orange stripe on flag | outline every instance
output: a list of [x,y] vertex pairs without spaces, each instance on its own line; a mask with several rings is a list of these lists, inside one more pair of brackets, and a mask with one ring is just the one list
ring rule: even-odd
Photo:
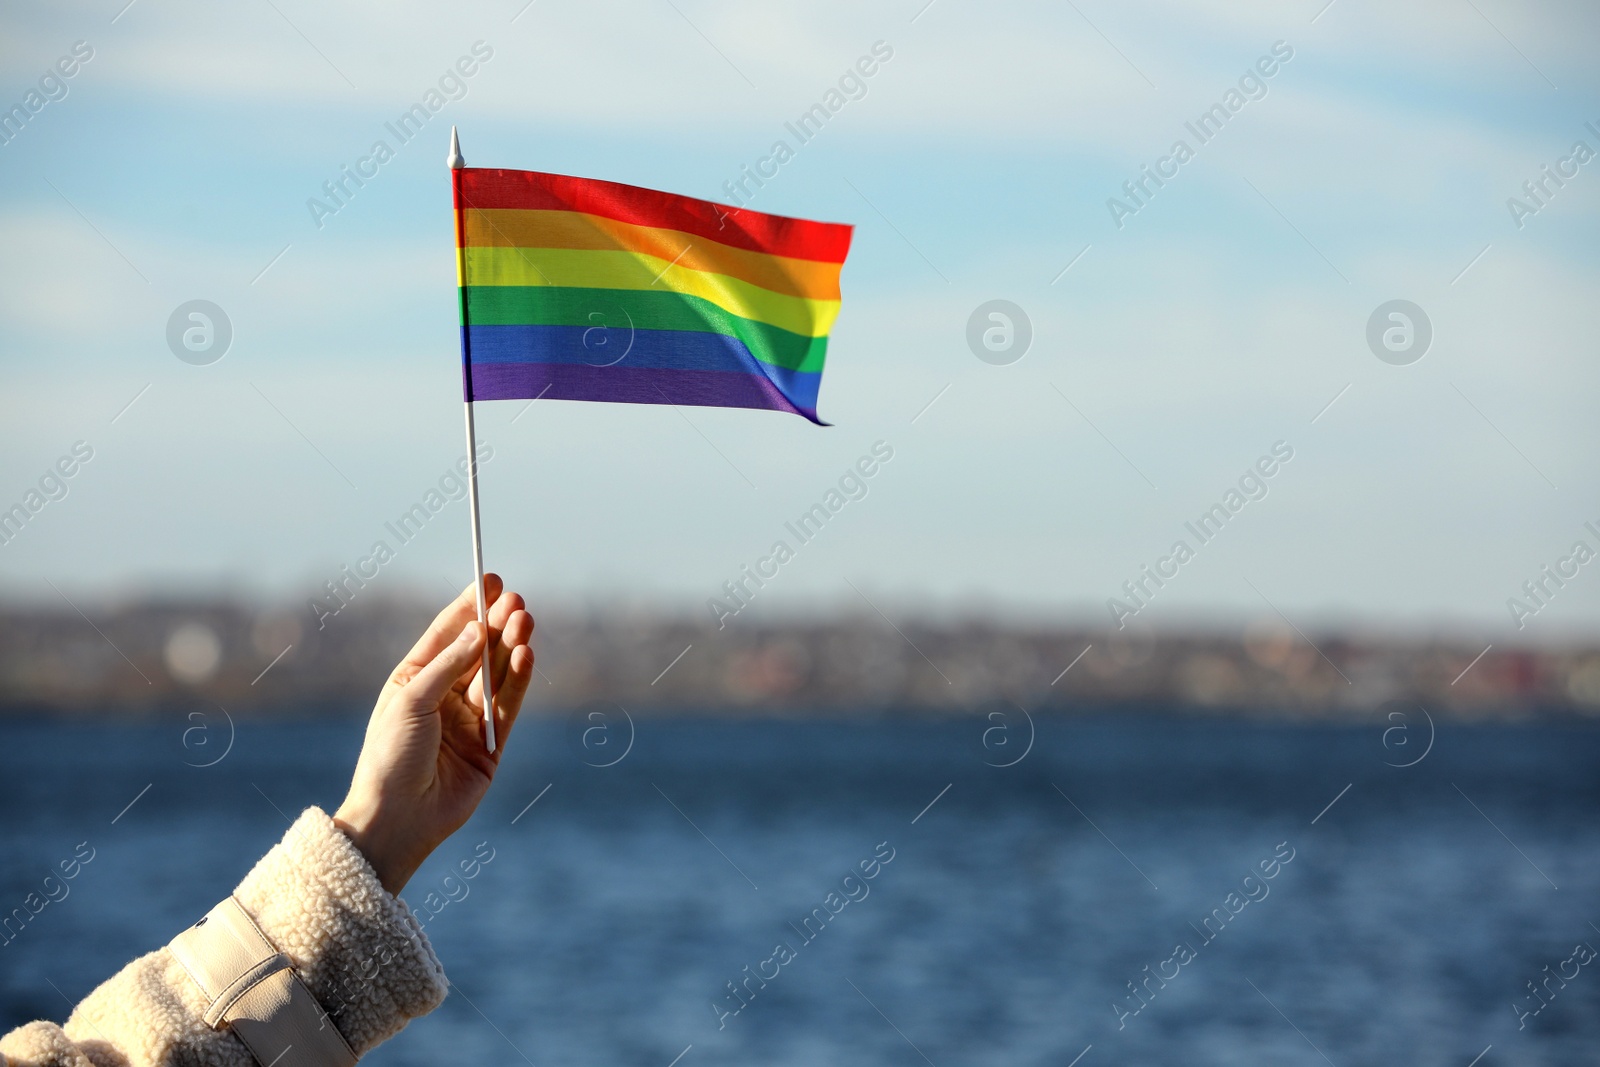
[[734,277],[773,292],[807,299],[840,300],[840,264],[772,255],[729,246],[704,237],[672,229],[631,224],[606,217],[571,211],[500,209],[463,209],[464,242],[471,247],[503,247],[640,252],[682,268]]

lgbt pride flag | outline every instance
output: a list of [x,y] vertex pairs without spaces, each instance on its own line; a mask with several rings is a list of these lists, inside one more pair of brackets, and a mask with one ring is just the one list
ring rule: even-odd
[[727,208],[713,202],[609,182],[538,172],[460,167],[453,169],[465,400],[549,399],[758,408],[796,413],[818,424],[817,400],[829,332],[840,307],[839,275],[850,244],[852,227]]

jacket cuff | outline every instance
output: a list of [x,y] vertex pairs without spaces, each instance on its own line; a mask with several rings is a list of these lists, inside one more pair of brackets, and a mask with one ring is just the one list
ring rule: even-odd
[[449,988],[442,967],[421,928],[405,903],[384,890],[370,864],[323,810],[311,806],[299,817],[279,844],[265,855],[233,893],[270,941],[284,954],[358,1056],[402,1030],[410,1019],[430,1012],[443,1001]]

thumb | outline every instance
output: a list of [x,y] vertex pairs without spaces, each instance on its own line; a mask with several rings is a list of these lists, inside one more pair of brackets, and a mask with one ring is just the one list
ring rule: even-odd
[[479,660],[483,642],[481,625],[476,620],[468,623],[457,639],[439,651],[435,656],[412,680],[404,690],[405,697],[419,706],[432,709],[463,674]]

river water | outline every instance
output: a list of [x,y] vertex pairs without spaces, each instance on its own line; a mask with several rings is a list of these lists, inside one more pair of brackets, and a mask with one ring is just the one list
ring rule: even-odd
[[[1287,725],[1145,713],[1042,718],[762,721],[629,719],[611,712],[525,720],[485,808],[421,870],[404,896],[435,911],[426,928],[456,989],[444,1006],[368,1057],[376,1065],[467,1063],[700,1067],[705,1064],[1086,1067],[1108,1064],[1470,1064],[1590,1064],[1600,1055],[1600,964],[1578,946],[1600,946],[1600,729],[1581,724],[1349,726]],[[228,724],[221,715],[140,723],[0,720],[0,908],[9,913],[84,841],[94,851],[62,899],[48,905],[0,949],[0,1027],[54,1017],[134,955],[157,947],[219,900],[306,804],[336,805],[361,739],[357,719]],[[461,861],[482,859],[472,880],[446,879]]]

